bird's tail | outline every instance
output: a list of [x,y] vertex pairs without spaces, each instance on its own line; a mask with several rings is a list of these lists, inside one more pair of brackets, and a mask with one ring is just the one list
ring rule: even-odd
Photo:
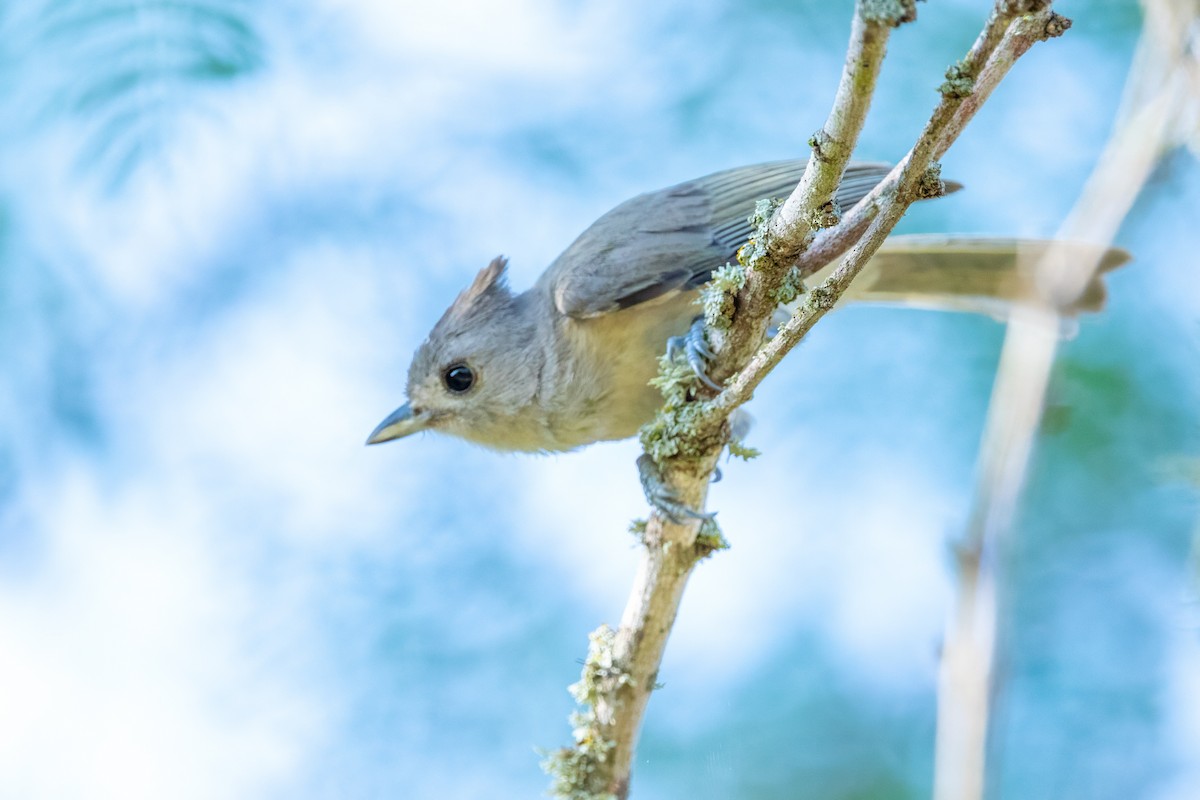
[[1047,303],[1050,295],[1038,266],[1053,244],[1063,247],[1060,252],[1068,259],[1090,259],[1099,264],[1089,282],[1056,310],[1069,315],[1102,309],[1106,297],[1103,275],[1127,262],[1132,257],[1124,249],[1084,243],[1067,243],[1044,240],[981,237],[964,235],[910,235],[889,238],[855,280],[846,295],[846,300],[890,303],[915,307],[989,314],[1003,318],[1014,303]]

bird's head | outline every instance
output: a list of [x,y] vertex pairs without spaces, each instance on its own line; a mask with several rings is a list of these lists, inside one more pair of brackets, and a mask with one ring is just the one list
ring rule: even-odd
[[539,416],[534,408],[543,356],[535,341],[536,328],[520,297],[512,295],[504,280],[506,258],[496,257],[455,300],[414,355],[407,378],[408,401],[390,415],[368,436],[367,444],[383,443],[425,430],[435,430],[498,449],[536,450],[542,448],[530,438]]

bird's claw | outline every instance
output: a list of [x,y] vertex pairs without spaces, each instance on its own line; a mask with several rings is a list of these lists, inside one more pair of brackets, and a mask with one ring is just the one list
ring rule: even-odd
[[675,524],[682,524],[688,520],[711,520],[716,516],[716,512],[701,512],[687,505],[679,497],[666,483],[659,468],[650,456],[643,454],[637,460],[640,479],[645,496],[649,504]]
[[719,392],[724,388],[712,379],[707,373],[709,361],[715,356],[707,342],[703,317],[699,317],[694,320],[686,335],[670,337],[667,341],[667,358],[674,360],[676,356],[682,354],[697,378],[708,387]]

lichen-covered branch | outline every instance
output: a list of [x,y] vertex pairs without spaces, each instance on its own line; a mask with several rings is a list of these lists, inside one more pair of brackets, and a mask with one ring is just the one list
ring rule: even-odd
[[1038,41],[1063,33],[1070,22],[1055,14],[1043,3],[1040,12],[1018,16],[994,12],[969,55],[948,72],[956,76],[974,75],[971,91],[963,95],[963,86],[942,84],[942,98],[913,148],[880,184],[857,204],[850,215],[813,244],[822,260],[808,259],[804,253],[796,261],[801,276],[813,274],[854,244],[849,254],[823,284],[810,292],[808,298],[775,337],[760,349],[697,420],[701,424],[713,424],[750,399],[756,386],[833,306],[914,201],[940,193],[934,159],[943,155],[1020,55]]
[[789,274],[793,263],[809,244],[815,231],[836,223],[842,211],[835,206],[834,194],[854,150],[865,121],[891,32],[897,26],[916,18],[915,0],[859,0],[856,5],[846,59],[834,103],[825,125],[809,139],[810,161],[798,186],[774,214],[754,247],[744,252],[741,261],[747,277],[735,297],[737,324],[710,336],[717,356],[709,370],[717,380],[724,380],[746,362],[763,341],[768,323],[778,304],[779,287],[795,277]]
[[863,128],[885,53],[891,27],[903,20],[898,14],[891,18],[877,14],[872,18],[861,8],[853,19],[850,44],[834,104],[827,122],[809,141],[811,152],[810,162],[799,184],[772,219],[768,232],[782,251],[793,249],[798,253],[813,229],[825,228],[841,214],[835,206],[834,195]]
[[[802,182],[782,206],[759,204],[756,234],[739,256],[739,264],[723,270],[704,296],[709,342],[716,354],[709,371],[728,385],[715,398],[684,371],[666,364],[659,381],[667,401],[657,419],[643,430],[644,459],[650,459],[680,507],[702,510],[716,463],[730,439],[729,415],[750,397],[758,383],[834,304],[914,200],[942,191],[935,163],[1017,58],[1036,41],[1061,33],[1066,23],[1048,11],[1049,2],[999,0],[986,27],[964,60],[951,69],[935,112],[910,153],[874,191],[841,220],[832,198],[861,132],[891,29],[915,17],[915,0],[857,0],[843,77],[829,118],[810,142],[813,152]],[[559,751],[548,760],[547,769],[556,776],[554,795],[573,800],[623,800],[628,796],[631,766],[640,726],[687,580],[696,564],[724,543],[712,520],[673,520],[657,510],[638,530],[646,547],[618,631],[605,635],[599,661],[612,666],[599,681],[586,665],[582,685],[597,687],[577,695],[585,709],[576,719],[576,746]],[[823,266],[849,248],[849,254],[824,284],[810,291],[798,311],[765,345],[767,323],[780,303],[794,299],[801,289],[802,271],[815,263],[804,254],[815,251]]]
[[727,545],[712,520],[688,527],[654,519],[634,526],[644,545],[643,554],[624,615],[616,633],[604,627],[592,634],[592,643],[580,682],[570,688],[582,708],[571,720],[576,745],[552,753],[543,765],[553,778],[552,796],[566,800],[622,800],[628,796],[631,770],[639,730],[650,695],[657,685],[658,669],[688,578],[697,563]]
[[604,624],[589,636],[589,647],[580,680],[567,688],[581,708],[570,717],[574,745],[549,754],[542,766],[553,778],[551,795],[566,800],[601,800],[613,797],[607,786],[607,776],[602,767],[609,759],[616,742],[605,735],[603,699],[633,679],[616,662],[613,656],[614,631],[608,626]]
[[890,195],[894,194],[902,172],[913,160],[920,169],[942,157],[1019,57],[1038,41],[1061,35],[1070,27],[1070,21],[1050,11],[1048,2],[1025,4],[1042,6],[1038,12],[1025,15],[1000,12],[998,4],[977,40],[965,58],[947,70],[946,80],[940,87],[942,99],[927,123],[917,143],[892,172],[850,210],[836,226],[820,233],[807,250],[796,257],[795,266],[800,277],[811,276],[838,257],[861,238]]
[[718,396],[706,405],[703,416],[697,422],[726,418],[733,410],[750,399],[755,388],[779,362],[835,304],[880,246],[910,205],[919,197],[932,196],[940,191],[937,165],[924,174],[905,177],[901,172],[900,183],[891,199],[869,225],[866,232],[829,277],[820,285],[810,290],[801,306],[780,328],[776,335],[761,348]]

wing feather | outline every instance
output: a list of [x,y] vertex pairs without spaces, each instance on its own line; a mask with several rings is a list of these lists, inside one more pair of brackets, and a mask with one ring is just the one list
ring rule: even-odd
[[[693,288],[706,282],[712,270],[734,259],[751,232],[749,218],[758,199],[788,196],[799,181],[807,162],[791,159],[731,169],[635,197],[607,212],[574,241],[554,262],[539,281],[550,291],[560,312],[574,318],[592,318]],[[837,194],[838,204],[847,209],[862,197],[890,170],[890,165],[880,163],[857,163],[850,165]]]

